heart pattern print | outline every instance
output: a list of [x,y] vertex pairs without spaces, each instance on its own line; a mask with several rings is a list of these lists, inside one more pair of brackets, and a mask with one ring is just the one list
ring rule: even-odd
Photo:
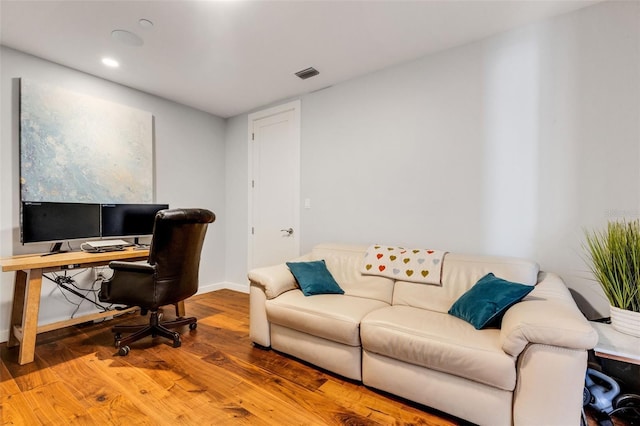
[[442,268],[446,251],[431,249],[409,249],[395,246],[375,245],[371,245],[366,251],[361,270],[361,273],[368,275],[378,275],[398,280],[408,281],[420,283],[441,285]]

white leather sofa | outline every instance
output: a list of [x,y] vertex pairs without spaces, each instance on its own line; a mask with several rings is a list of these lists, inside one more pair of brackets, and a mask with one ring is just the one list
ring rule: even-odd
[[[397,395],[481,425],[579,425],[588,351],[597,343],[597,335],[577,307],[561,278],[554,274],[541,272],[534,262],[511,258],[447,254],[442,265],[441,285],[428,285],[363,274],[360,270],[367,247],[325,244],[317,246],[308,254],[292,261],[325,260],[327,268],[345,293],[304,296],[286,264],[250,270],[250,336],[255,344],[286,353],[348,378],[361,381],[365,385]],[[536,286],[524,299],[507,310],[499,327],[477,330],[465,321],[448,314],[448,310],[458,298],[489,272],[507,280]]]

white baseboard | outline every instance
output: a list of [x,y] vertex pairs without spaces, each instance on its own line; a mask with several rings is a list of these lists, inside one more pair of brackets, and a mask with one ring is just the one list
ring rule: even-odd
[[239,292],[245,293],[249,293],[249,284],[239,284],[231,282],[220,282],[214,284],[200,285],[199,289],[197,294],[202,294],[223,289],[227,289]]
[[[197,294],[202,294],[223,289],[227,289],[239,292],[245,293],[249,293],[249,284],[240,284],[229,282],[220,282],[214,284],[200,285],[199,289]],[[9,333],[9,329],[0,330],[0,343],[8,342]],[[49,322],[53,322],[57,320],[52,320]]]

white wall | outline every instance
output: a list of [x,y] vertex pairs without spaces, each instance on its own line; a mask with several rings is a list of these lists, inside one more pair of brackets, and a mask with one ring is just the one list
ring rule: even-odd
[[226,120],[226,170],[227,174],[226,183],[226,196],[225,209],[227,218],[225,255],[227,271],[227,281],[238,285],[248,291],[247,267],[248,261],[248,149],[247,142],[248,128],[248,115],[240,115]]
[[[225,146],[224,142],[225,122],[219,117],[119,85],[4,47],[0,47],[0,126],[0,256],[48,251],[48,245],[19,245],[19,153],[18,78],[28,78],[147,111],[154,115],[156,200],[174,207],[204,207],[216,212],[217,220],[209,228],[202,256],[200,278],[200,290],[220,286],[225,280]],[[39,322],[44,323],[69,317],[75,308],[67,303],[59,291],[45,279]],[[0,277],[0,342],[8,337],[9,319],[13,289],[14,273],[2,273]],[[76,277],[83,285],[87,285],[92,275],[87,273]],[[91,304],[84,302],[80,312],[92,310]]]
[[[302,97],[301,199],[311,198],[312,209],[301,209],[303,252],[320,242],[379,243],[421,247],[429,246],[453,251],[518,256],[536,259],[543,269],[560,273],[577,295],[578,302],[589,317],[607,315],[607,305],[597,285],[590,281],[581,253],[583,227],[603,226],[609,218],[640,218],[640,3],[609,1],[532,26],[518,29],[375,73]],[[246,211],[247,114],[228,119],[227,160],[235,162],[235,167],[227,166],[227,192],[234,191],[234,211]],[[246,216],[229,217],[227,232],[240,240],[246,236]],[[227,245],[227,258],[246,259],[246,244]],[[228,265],[228,277],[245,276],[246,261]]]

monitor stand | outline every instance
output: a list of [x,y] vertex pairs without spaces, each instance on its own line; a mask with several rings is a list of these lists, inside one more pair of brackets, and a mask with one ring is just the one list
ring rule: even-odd
[[41,255],[43,256],[47,256],[56,254],[60,253],[64,253],[68,251],[64,250],[62,250],[62,242],[57,242],[52,245],[50,251],[47,253]]
[[134,237],[134,244],[136,248],[140,248],[142,249],[149,248],[150,245],[149,244],[141,243],[139,241],[139,237]]

